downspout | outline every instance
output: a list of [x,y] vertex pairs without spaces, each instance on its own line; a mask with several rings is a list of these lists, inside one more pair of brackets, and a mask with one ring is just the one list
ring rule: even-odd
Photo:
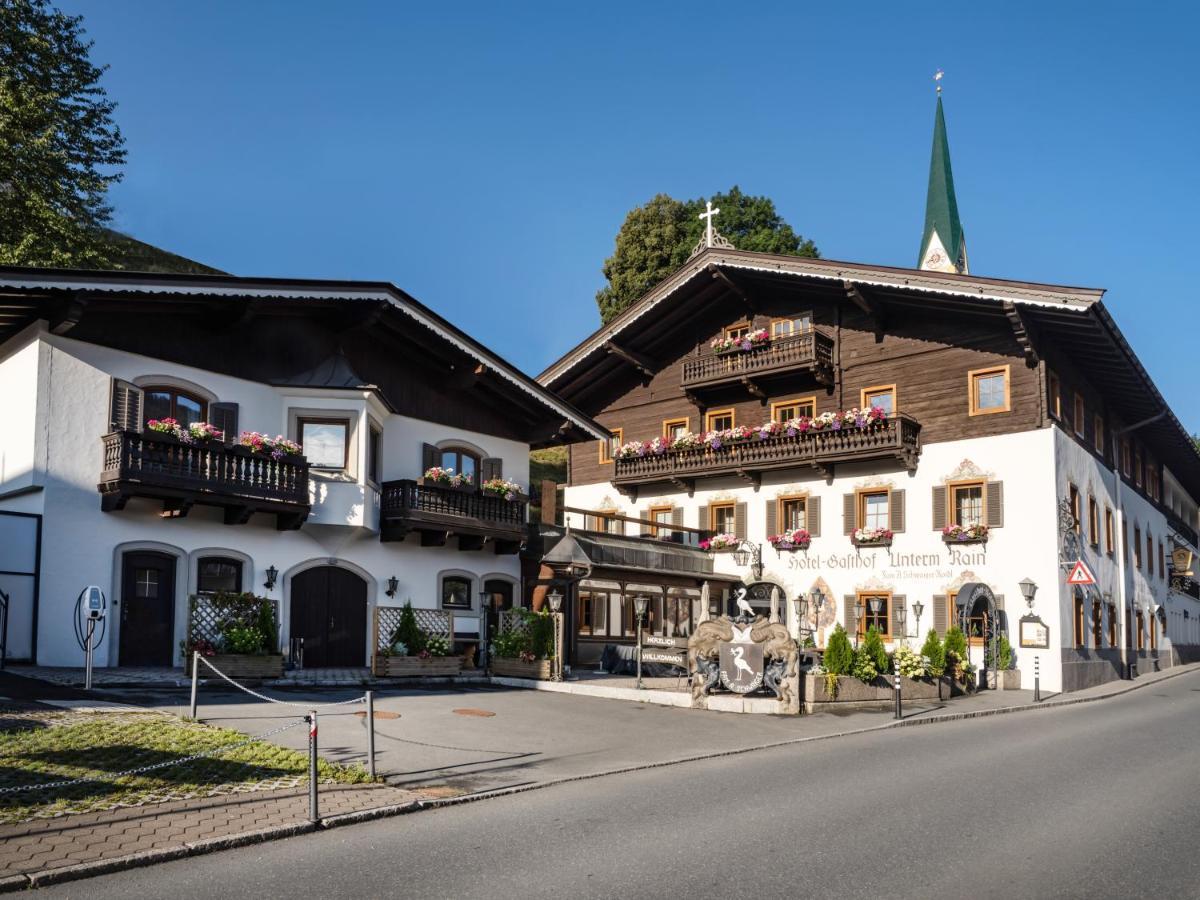
[[1112,432],[1114,491],[1116,510],[1116,538],[1122,544],[1117,557],[1118,579],[1118,591],[1125,621],[1122,626],[1121,658],[1124,678],[1133,678],[1129,660],[1130,645],[1133,639],[1128,630],[1133,621],[1133,599],[1126,590],[1126,566],[1125,561],[1128,550],[1122,500],[1122,479],[1120,469],[1121,461],[1119,453],[1120,445],[1119,438],[1167,416],[1167,410],[1164,406],[1158,413],[1135,424]]

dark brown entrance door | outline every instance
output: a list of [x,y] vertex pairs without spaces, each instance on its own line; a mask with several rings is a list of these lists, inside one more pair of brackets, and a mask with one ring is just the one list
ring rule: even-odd
[[291,578],[290,621],[290,637],[304,639],[304,664],[305,668],[328,667],[360,667],[365,665],[365,651],[367,640],[367,583],[355,573],[338,567],[326,566],[307,570]]
[[171,666],[173,661],[174,588],[176,559],[166,554],[149,552],[130,552],[123,556],[122,587],[120,611],[119,666]]

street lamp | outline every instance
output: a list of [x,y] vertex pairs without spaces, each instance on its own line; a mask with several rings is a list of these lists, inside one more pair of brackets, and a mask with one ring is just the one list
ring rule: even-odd
[[[872,618],[876,621],[878,621],[878,617],[882,607],[882,599],[878,597],[871,597],[868,602],[868,606],[870,610]],[[864,634],[867,629],[864,628]]]
[[859,627],[864,615],[864,607],[860,599],[853,608],[855,639],[855,647],[858,648],[859,636]]
[[479,627],[479,633],[480,637],[478,654],[480,663],[485,671],[487,670],[489,626],[489,606],[492,595],[488,590],[480,590],[478,594],[480,602]]
[[1023,597],[1028,606],[1030,613],[1032,613],[1035,595],[1039,587],[1030,579],[1027,577],[1018,583]]
[[387,581],[386,595],[390,598],[394,598],[394,597],[398,590],[398,578],[395,576],[390,576]]
[[906,626],[907,622],[907,609],[902,603],[895,608],[896,623],[899,631],[899,639],[904,642],[908,637]]
[[637,689],[644,689],[642,677],[643,621],[648,610],[649,600],[646,596],[640,595],[634,598],[634,605],[637,624],[637,657],[636,661],[637,671]]
[[269,591],[273,589],[276,583],[278,575],[278,571],[276,567],[272,565],[267,568],[265,572],[266,580],[263,586]]
[[920,638],[920,620],[924,610],[924,606],[922,602],[918,600],[913,605],[913,611],[916,621],[915,634],[915,638],[919,640]]
[[733,558],[736,564],[741,567],[752,565],[755,578],[760,580],[762,576],[761,545],[748,541],[742,541],[732,553]]
[[555,656],[551,679],[552,681],[561,682],[563,678],[561,623],[561,614],[563,595],[556,589],[547,594],[547,600],[554,619],[554,652]]

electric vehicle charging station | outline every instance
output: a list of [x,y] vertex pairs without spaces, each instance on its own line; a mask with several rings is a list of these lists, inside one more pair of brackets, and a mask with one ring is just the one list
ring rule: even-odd
[[102,589],[95,585],[89,585],[80,592],[75,605],[75,633],[80,646],[85,655],[85,689],[90,690],[92,686],[92,676],[94,648],[103,641],[107,628],[106,616],[107,612],[107,599]]

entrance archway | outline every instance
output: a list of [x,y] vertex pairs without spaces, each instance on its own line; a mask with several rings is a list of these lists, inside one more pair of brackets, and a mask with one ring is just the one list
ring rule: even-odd
[[290,579],[290,638],[303,638],[305,668],[365,666],[365,649],[367,641],[367,582],[355,573],[337,566],[320,566],[300,572]]

